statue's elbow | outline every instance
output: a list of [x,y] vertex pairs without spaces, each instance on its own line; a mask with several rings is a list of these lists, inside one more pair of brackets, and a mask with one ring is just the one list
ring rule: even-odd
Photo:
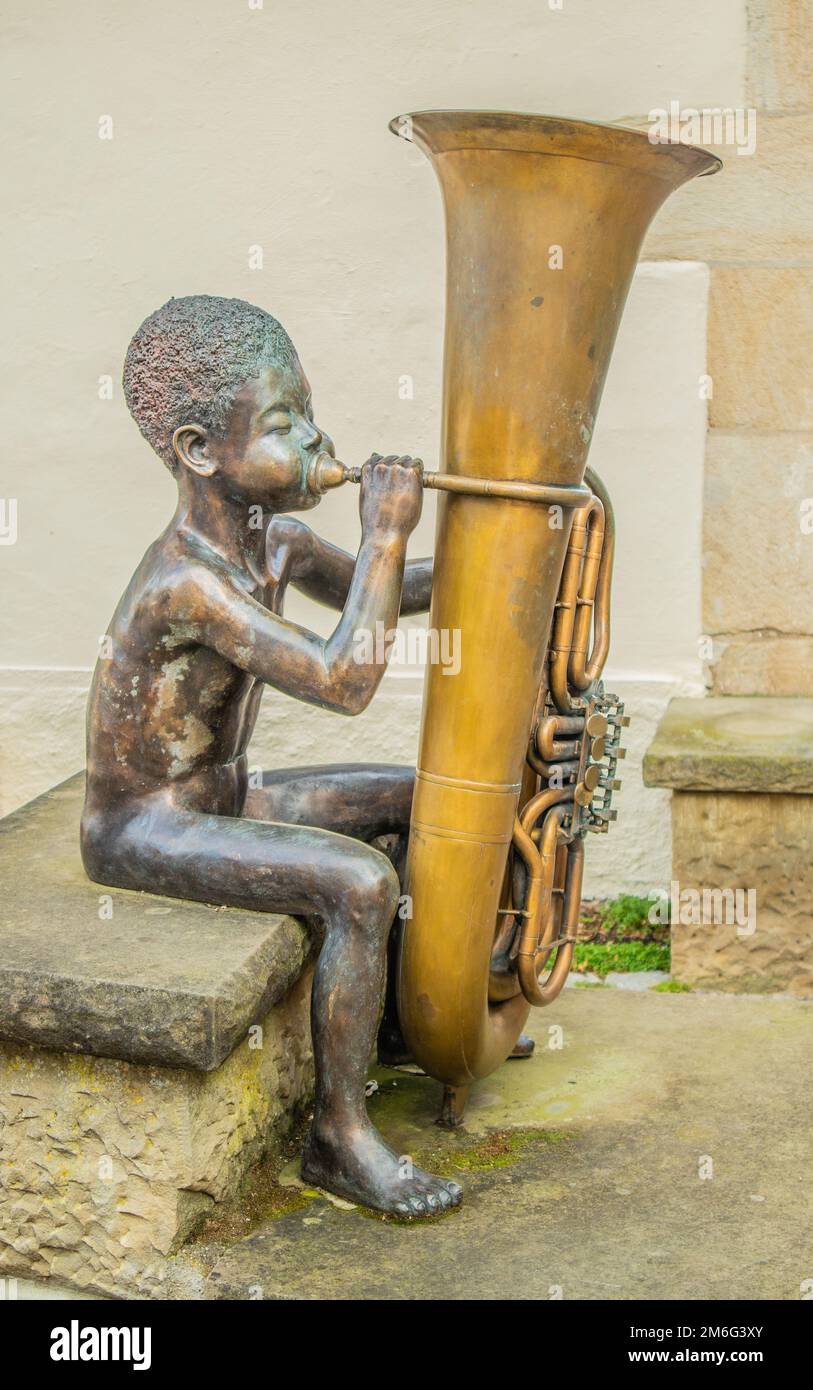
[[373,690],[355,688],[345,692],[341,706],[341,712],[349,716],[355,716],[365,711],[371,702]]
[[328,664],[328,697],[325,702],[332,711],[350,716],[358,715],[368,708],[379,683],[382,672],[377,666],[359,663],[354,660],[341,659]]
[[349,682],[335,681],[321,693],[318,703],[324,708],[333,713],[352,716],[362,713],[368,706],[372,697],[372,692],[356,682]]

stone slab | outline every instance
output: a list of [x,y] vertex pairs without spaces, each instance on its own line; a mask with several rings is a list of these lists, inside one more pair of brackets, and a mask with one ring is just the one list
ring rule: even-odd
[[82,868],[77,838],[85,778],[79,774],[0,821],[0,1039],[71,1052],[208,1071],[219,1066],[257,1020],[282,998],[301,975],[310,951],[304,925],[290,917],[215,907],[92,884]]
[[645,785],[680,790],[813,794],[813,699],[721,696],[702,699],[672,699],[644,758],[643,769]]

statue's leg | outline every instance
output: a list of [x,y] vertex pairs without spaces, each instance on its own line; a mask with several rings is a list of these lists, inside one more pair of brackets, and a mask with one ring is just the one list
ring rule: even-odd
[[282,769],[263,773],[263,787],[248,790],[243,815],[262,820],[316,826],[366,841],[388,833],[407,834],[414,786],[414,771],[410,766],[355,763]]
[[[338,764],[285,769],[263,773],[263,787],[248,790],[244,814],[263,820],[313,825],[368,841],[390,833],[398,837],[389,853],[403,889],[408,831],[414,787],[414,770],[409,766],[370,764]],[[397,913],[388,940],[386,994],[377,1037],[378,1060],[387,1065],[402,1065],[412,1060],[401,1030],[397,1012],[396,970],[402,920]],[[534,1041],[522,1033],[510,1055],[514,1058],[528,1058],[534,1053]]]
[[312,1003],[312,1029],[316,1068],[315,1112],[302,1163],[306,1179],[362,1204],[406,1216],[421,1216],[444,1210],[460,1201],[460,1186],[416,1169],[406,1178],[400,1158],[383,1141],[366,1116],[364,1093],[368,1061],[377,1023],[383,980],[387,937],[398,900],[399,882],[388,860],[376,850],[355,839],[317,828],[226,817],[174,809],[158,798],[146,799],[116,819],[109,815],[85,828],[84,855],[89,874],[102,883],[258,910],[319,916],[325,929],[315,972]]
[[[262,820],[312,825],[369,841],[385,834],[395,837],[387,853],[398,874],[403,892],[408,832],[414,785],[414,769],[408,766],[355,763],[293,768],[263,773],[263,786],[247,792],[244,814]],[[378,1060],[391,1066],[412,1061],[397,1018],[396,973],[402,919],[397,912],[388,939],[385,996],[377,1037]]]

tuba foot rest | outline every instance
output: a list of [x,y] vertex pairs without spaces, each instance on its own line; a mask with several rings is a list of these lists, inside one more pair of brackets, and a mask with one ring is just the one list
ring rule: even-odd
[[470,1086],[453,1086],[445,1085],[443,1095],[440,1114],[435,1124],[446,1129],[455,1129],[463,1124],[465,1111],[470,1091]]

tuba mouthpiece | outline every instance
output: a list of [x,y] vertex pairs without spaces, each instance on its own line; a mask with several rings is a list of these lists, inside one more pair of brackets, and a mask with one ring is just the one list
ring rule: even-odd
[[322,495],[326,490],[339,486],[351,478],[351,470],[331,455],[325,452],[320,452],[310,463],[307,475],[307,485],[310,492],[318,496]]

